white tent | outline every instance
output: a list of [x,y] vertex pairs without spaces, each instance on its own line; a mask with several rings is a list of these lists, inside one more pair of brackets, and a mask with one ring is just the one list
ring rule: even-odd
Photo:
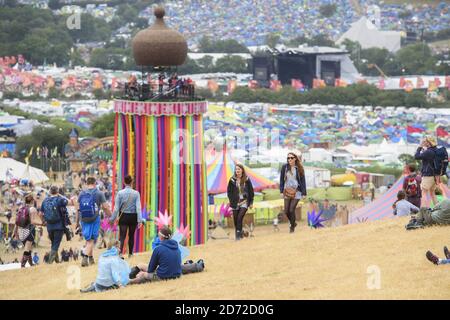
[[399,50],[401,46],[401,32],[395,31],[383,31],[379,30],[376,26],[365,17],[361,17],[360,19],[352,24],[351,28],[344,33],[335,43],[340,44],[346,39],[353,41],[358,41],[361,45],[363,49],[374,47],[381,48],[385,48],[391,52],[395,52]]
[[0,158],[0,181],[7,181],[11,179],[26,179],[33,182],[33,183],[38,184],[48,181],[49,179],[43,171],[32,166],[28,166],[24,163],[15,160],[11,158]]

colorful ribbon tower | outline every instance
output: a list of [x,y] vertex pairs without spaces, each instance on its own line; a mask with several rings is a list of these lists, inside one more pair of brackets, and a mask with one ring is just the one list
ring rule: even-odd
[[[136,231],[135,240],[135,252],[141,252],[150,250],[153,239],[157,233],[154,217],[166,211],[173,216],[173,226],[174,231],[182,225],[188,225],[192,233],[188,239],[188,245],[205,244],[207,237],[207,195],[206,166],[204,154],[203,115],[207,110],[207,102],[145,102],[116,100],[114,106],[115,115],[114,134],[113,168],[113,190],[122,190],[124,177],[129,174],[134,178],[136,190],[140,192],[143,215],[149,218],[144,227]],[[113,192],[113,204],[115,195]]]

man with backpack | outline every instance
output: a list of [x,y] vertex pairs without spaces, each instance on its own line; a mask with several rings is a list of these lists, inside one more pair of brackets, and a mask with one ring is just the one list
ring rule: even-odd
[[448,154],[445,147],[438,147],[435,137],[427,136],[418,148],[415,155],[415,159],[423,161],[421,170],[422,180],[421,186],[422,190],[422,196],[425,201],[424,206],[429,207],[430,204],[427,199],[426,195],[428,192],[435,206],[438,203],[435,192],[436,188],[440,183],[440,176],[445,174],[448,164]]
[[55,261],[58,263],[60,262],[58,254],[59,247],[66,229],[64,221],[66,219],[62,216],[62,212],[65,212],[64,208],[67,206],[67,200],[59,195],[58,188],[57,186],[52,186],[50,189],[50,195],[44,199],[41,208],[41,212],[43,212],[43,216],[47,226],[48,235],[51,242],[51,249],[48,262],[50,264]]
[[417,166],[414,164],[408,164],[407,167],[410,174],[404,178],[403,185],[403,190],[406,195],[406,200],[415,206],[419,208],[421,207],[421,201],[422,193],[421,186],[422,179],[420,175],[417,175]]
[[78,208],[76,216],[76,222],[77,226],[81,222],[82,234],[86,241],[85,249],[81,253],[82,259],[81,266],[84,267],[94,264],[93,251],[95,243],[98,239],[100,227],[100,208],[104,211],[107,216],[111,216],[110,205],[106,202],[105,195],[99,191],[96,185],[96,179],[93,177],[88,177],[86,183],[87,184],[86,189],[81,192],[78,199]]

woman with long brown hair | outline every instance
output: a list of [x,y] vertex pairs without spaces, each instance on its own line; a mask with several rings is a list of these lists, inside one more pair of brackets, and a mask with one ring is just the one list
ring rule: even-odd
[[301,155],[299,156],[292,152],[289,152],[287,158],[287,163],[282,166],[280,177],[280,191],[283,195],[284,199],[284,211],[290,222],[290,233],[293,233],[297,224],[295,214],[296,206],[301,198],[307,195],[306,186],[305,173],[304,168],[301,162]]
[[251,208],[253,204],[254,194],[253,187],[251,181],[246,174],[245,169],[243,165],[238,163],[235,167],[235,171],[234,175],[230,178],[227,189],[227,194],[229,201],[231,207],[233,211],[233,216],[235,228],[235,239],[238,240],[242,239],[243,233],[242,235],[243,220],[248,208]]

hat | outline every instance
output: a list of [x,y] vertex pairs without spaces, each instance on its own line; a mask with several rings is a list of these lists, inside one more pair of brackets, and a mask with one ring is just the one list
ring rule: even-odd
[[432,136],[426,136],[425,139],[428,143],[429,142],[432,147],[438,146],[437,145],[436,138]]

